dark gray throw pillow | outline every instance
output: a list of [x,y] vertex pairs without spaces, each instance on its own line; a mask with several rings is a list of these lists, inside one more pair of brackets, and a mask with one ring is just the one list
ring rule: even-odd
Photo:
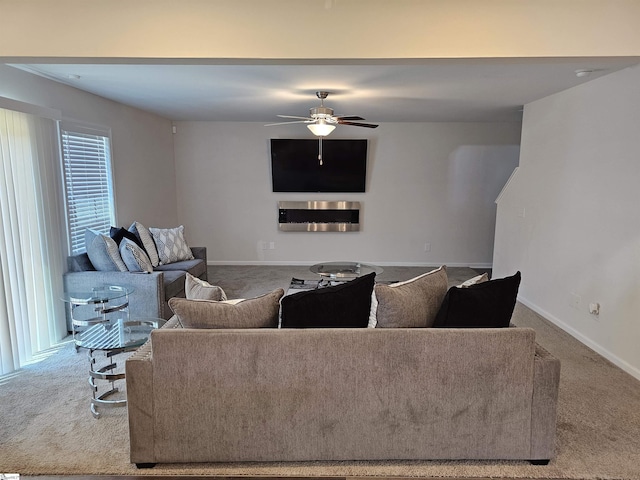
[[434,322],[434,327],[445,328],[500,328],[509,326],[515,305],[521,277],[519,270],[515,275],[500,279],[492,280],[464,288],[453,287],[449,289]]
[[371,298],[375,280],[375,273],[371,273],[339,285],[301,292],[283,297],[281,301],[282,328],[366,328],[368,324],[371,305]]

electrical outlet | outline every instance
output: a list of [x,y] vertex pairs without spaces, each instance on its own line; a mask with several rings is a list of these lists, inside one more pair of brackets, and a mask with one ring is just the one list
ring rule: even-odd
[[429,242],[425,242],[424,245],[424,252],[430,252],[431,250],[431,244]]
[[275,248],[275,242],[271,241],[273,242],[269,242],[269,250],[274,250]]

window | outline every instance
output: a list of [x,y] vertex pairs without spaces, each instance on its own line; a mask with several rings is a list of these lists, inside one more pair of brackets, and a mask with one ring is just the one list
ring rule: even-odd
[[62,123],[61,128],[61,144],[65,190],[65,196],[70,250],[71,254],[81,253],[85,251],[84,234],[86,229],[90,228],[108,235],[111,225],[115,224],[115,213],[112,182],[110,143],[110,135],[108,131],[96,131],[80,126],[69,125]]

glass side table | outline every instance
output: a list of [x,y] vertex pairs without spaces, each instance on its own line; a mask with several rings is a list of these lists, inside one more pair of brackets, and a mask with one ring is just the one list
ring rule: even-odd
[[[83,348],[87,350],[89,362],[89,383],[92,389],[90,409],[95,418],[100,418],[97,406],[126,406],[126,398],[115,398],[115,394],[120,391],[115,382],[126,378],[123,369],[118,370],[118,366],[113,357],[122,353],[133,351],[146,342],[152,329],[162,326],[165,321],[159,318],[130,318],[129,309],[129,295],[133,292],[132,288],[111,285],[97,288],[84,292],[73,292],[65,294],[63,300],[69,304],[73,330],[73,338],[76,350]],[[105,362],[100,357],[106,357],[106,364],[98,365]]]
[[[135,290],[119,286],[112,285],[110,286],[104,286],[81,292],[66,292],[62,300],[70,304],[70,314],[72,326],[72,331],[75,341],[76,335],[85,329],[94,325],[106,322],[120,311],[127,318],[129,318],[128,305],[129,307],[129,295]],[[76,351],[80,347],[76,341]]]
[[[77,334],[74,339],[77,347],[87,349],[90,366],[89,371],[89,383],[92,389],[92,396],[90,410],[95,418],[99,418],[98,406],[115,407],[126,406],[126,398],[113,398],[119,389],[114,382],[125,379],[125,373],[123,369],[118,370],[118,365],[113,357],[123,353],[134,351],[148,340],[151,331],[163,325],[165,320],[158,318],[142,318],[140,319],[121,319],[111,320],[93,325]],[[99,366],[97,361],[101,353],[108,359],[105,365]]]

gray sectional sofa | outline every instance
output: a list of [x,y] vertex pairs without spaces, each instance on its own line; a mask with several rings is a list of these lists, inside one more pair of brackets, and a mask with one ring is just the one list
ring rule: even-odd
[[[134,288],[129,298],[129,311],[132,316],[149,318],[150,317],[169,319],[172,313],[167,303],[171,297],[184,297],[186,271],[203,280],[207,280],[207,254],[206,247],[190,247],[195,259],[182,261],[154,267],[152,273],[105,271],[97,271],[92,264],[86,253],[68,257],[67,265],[68,271],[64,275],[64,288],[66,292],[86,292],[95,287],[114,285]],[[71,331],[69,315],[67,313],[67,327]]]
[[528,328],[407,328],[215,329],[184,329],[175,316],[163,328],[153,331],[150,340],[126,361],[126,373],[131,461],[144,468],[159,463],[210,462],[467,459],[527,460],[543,464],[554,456],[556,415],[560,362],[535,343],[535,332]]

